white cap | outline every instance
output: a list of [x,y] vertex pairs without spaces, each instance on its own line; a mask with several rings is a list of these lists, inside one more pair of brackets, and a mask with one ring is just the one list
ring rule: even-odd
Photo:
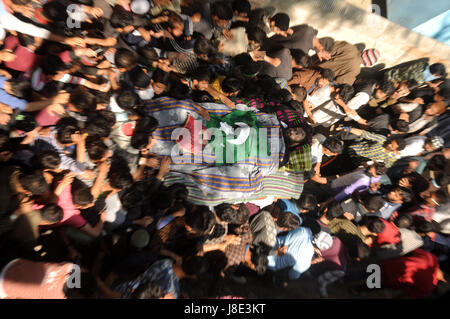
[[130,9],[131,9],[133,13],[141,15],[146,14],[150,9],[150,5],[148,1],[146,0],[133,0],[130,4]]
[[314,236],[313,243],[320,251],[324,251],[329,249],[332,247],[333,243],[333,239],[331,235],[326,232],[322,231],[320,232]]

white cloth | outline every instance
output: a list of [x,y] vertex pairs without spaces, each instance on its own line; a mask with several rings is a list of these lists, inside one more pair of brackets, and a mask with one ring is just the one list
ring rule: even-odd
[[370,181],[370,177],[365,174],[365,170],[361,169],[348,174],[346,174],[336,179],[331,182],[331,188],[334,190],[339,190],[352,184],[360,179],[365,178],[369,179]]
[[313,136],[312,140],[311,151],[312,159],[312,163],[313,165],[322,162],[323,152],[322,153],[323,147],[322,145],[326,138],[323,134],[317,134]]
[[425,142],[427,138],[426,136],[414,136],[409,138],[405,139],[406,147],[400,152],[400,156],[402,157],[419,155],[424,149]]
[[365,92],[358,92],[347,104],[348,107],[353,110],[357,110],[362,106],[368,103],[370,99],[370,95]]
[[51,35],[51,32],[45,29],[37,27],[32,24],[24,22],[20,20],[11,14],[9,13],[5,13],[0,16],[0,23],[3,28],[7,30],[12,30],[29,35],[35,37],[39,37],[45,39],[49,39]]

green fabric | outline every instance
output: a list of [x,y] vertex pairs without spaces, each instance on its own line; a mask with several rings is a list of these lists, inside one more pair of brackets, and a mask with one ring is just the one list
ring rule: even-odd
[[[241,122],[256,130],[252,130],[249,136],[243,145],[235,145],[227,142],[227,140],[232,140],[238,136],[231,135],[227,136],[222,130],[222,141],[217,141],[213,140],[209,145],[214,148],[214,153],[216,156],[216,165],[233,164],[239,161],[242,161],[250,157],[266,157],[270,156],[269,146],[264,154],[260,154],[258,128],[263,127],[257,119],[256,115],[252,112],[236,110],[224,116],[220,117],[214,114],[210,114],[210,120],[206,122],[207,129],[214,128],[220,129],[220,123],[222,122],[226,123],[235,129],[239,127],[234,123]],[[219,153],[217,149],[219,147],[223,148]],[[226,148],[222,146],[219,144],[226,145]],[[217,157],[222,156],[222,159]],[[230,151],[231,148],[233,152]]]
[[306,144],[300,149],[296,149],[292,151],[289,155],[289,161],[286,166],[279,169],[285,171],[289,171],[304,172],[312,170],[312,162],[311,147]]
[[386,71],[384,75],[384,79],[392,81],[399,81],[398,82],[411,79],[415,79],[419,84],[424,82],[423,73],[427,65],[427,61],[423,59],[419,60],[413,61],[396,66]]

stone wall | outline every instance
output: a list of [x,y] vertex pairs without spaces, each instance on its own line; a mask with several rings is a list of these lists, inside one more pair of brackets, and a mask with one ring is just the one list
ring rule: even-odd
[[278,12],[284,12],[289,14],[291,18],[291,25],[307,23],[320,31],[318,37],[331,36],[337,40],[344,40],[354,44],[359,43],[365,43],[367,48],[377,48],[381,53],[380,63],[384,63],[388,67],[404,62],[421,58],[428,57],[431,63],[442,62],[450,71],[450,47],[434,39],[423,36],[404,27],[394,23],[378,15],[371,13],[371,7],[368,1],[361,0],[361,5],[355,5],[355,0],[249,0],[255,7],[272,6],[276,8]]

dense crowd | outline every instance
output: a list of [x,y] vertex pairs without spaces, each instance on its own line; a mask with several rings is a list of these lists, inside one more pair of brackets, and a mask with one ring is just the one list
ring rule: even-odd
[[258,286],[275,285],[273,298],[290,283],[302,279],[311,282],[317,295],[326,299],[330,287],[337,285],[357,295],[368,288],[368,265],[379,267],[379,285],[397,297],[420,298],[439,295],[449,276],[450,215],[448,192],[450,82],[444,65],[425,58],[390,67],[377,63],[382,53],[363,44],[319,36],[320,31],[307,24],[291,25],[290,16],[271,7],[254,8],[248,0],[1,0],[0,21],[0,298],[247,298],[243,288],[250,281],[258,298]]

